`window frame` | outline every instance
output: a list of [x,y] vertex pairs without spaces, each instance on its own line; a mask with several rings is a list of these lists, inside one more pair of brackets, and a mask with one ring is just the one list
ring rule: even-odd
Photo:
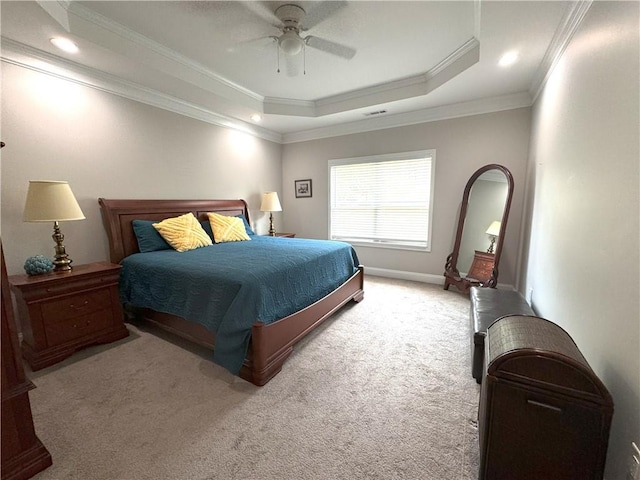
[[430,192],[428,209],[427,238],[425,247],[410,246],[397,243],[383,243],[369,242],[353,240],[344,240],[353,245],[366,247],[425,252],[431,252],[432,248],[432,230],[434,205],[436,153],[436,149],[425,149],[423,150],[364,156],[334,159],[328,161],[327,177],[328,179],[328,193],[327,197],[328,205],[328,234],[327,238],[332,239],[332,176],[331,171],[333,166],[358,164],[363,163],[372,163],[407,160],[430,157],[431,161],[430,170]]

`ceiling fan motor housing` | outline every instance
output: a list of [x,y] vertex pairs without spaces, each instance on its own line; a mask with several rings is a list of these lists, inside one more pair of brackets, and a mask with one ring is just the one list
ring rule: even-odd
[[297,55],[302,49],[304,45],[304,40],[299,36],[300,28],[300,24],[305,14],[305,10],[295,4],[286,4],[276,8],[275,15],[283,22],[283,33],[278,39],[279,45],[282,51],[289,55]]
[[292,27],[298,29],[300,28],[299,25],[304,17],[306,12],[303,8],[297,5],[291,4],[284,4],[276,9],[275,14],[283,23],[285,27]]

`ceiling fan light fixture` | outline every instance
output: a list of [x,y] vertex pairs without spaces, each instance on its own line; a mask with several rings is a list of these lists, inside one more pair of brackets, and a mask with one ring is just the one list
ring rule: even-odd
[[298,54],[302,50],[304,41],[295,31],[288,31],[281,35],[278,40],[280,48],[285,54],[293,56]]

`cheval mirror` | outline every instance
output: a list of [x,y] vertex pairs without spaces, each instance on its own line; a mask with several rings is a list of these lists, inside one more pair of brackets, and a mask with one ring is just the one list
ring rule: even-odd
[[512,174],[506,167],[494,163],[478,169],[467,182],[464,190],[453,251],[446,259],[444,289],[448,291],[449,285],[454,285],[465,294],[473,286],[496,288],[497,283],[498,269],[514,186]]

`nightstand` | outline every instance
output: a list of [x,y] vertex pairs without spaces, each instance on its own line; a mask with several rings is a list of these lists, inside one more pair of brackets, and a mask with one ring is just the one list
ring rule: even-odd
[[121,266],[105,262],[99,262],[84,265],[74,266],[70,272],[52,273],[34,276],[16,275],[9,277],[11,288],[16,297],[17,315],[21,324],[23,336],[22,346],[23,356],[34,371],[47,367],[66,358],[76,351],[87,346],[98,343],[107,343],[126,337],[129,333],[124,323],[123,313],[118,294],[119,273]]
[[284,237],[289,238],[293,238],[297,235],[294,233],[288,233],[276,232],[274,236],[277,237]]
[[495,259],[495,254],[476,250],[472,264],[467,276],[468,278],[477,280],[483,283],[487,282],[491,277]]

